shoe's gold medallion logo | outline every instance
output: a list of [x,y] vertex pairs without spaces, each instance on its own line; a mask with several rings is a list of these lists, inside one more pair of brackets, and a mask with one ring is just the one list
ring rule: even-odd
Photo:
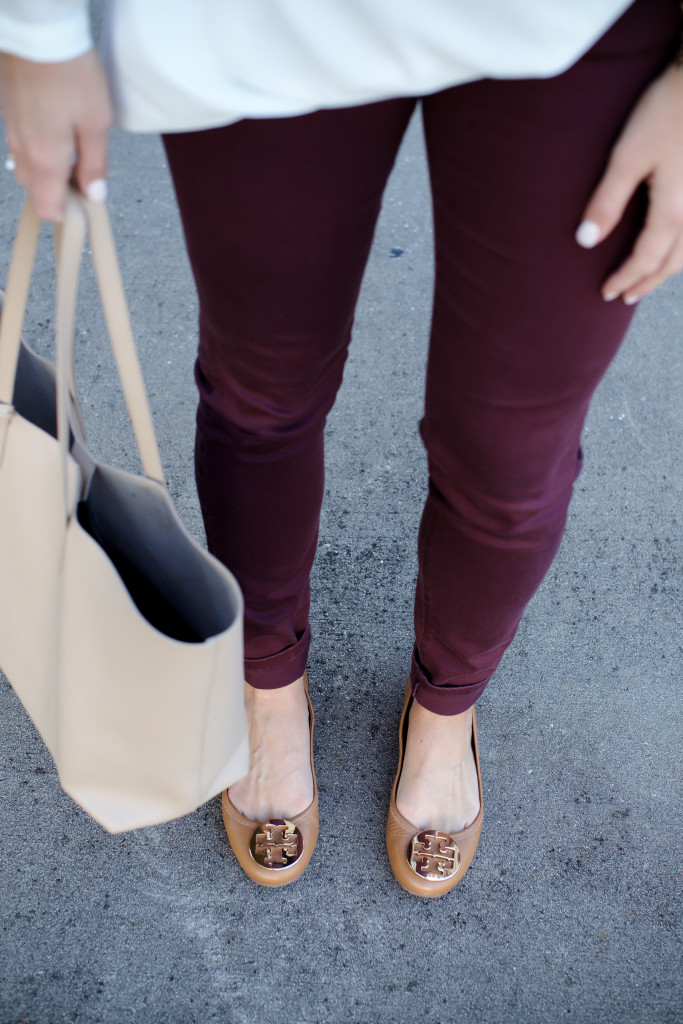
[[301,833],[291,821],[274,818],[260,825],[253,833],[250,844],[251,855],[257,863],[267,868],[279,869],[290,865],[297,861],[303,851],[303,838]]
[[434,830],[427,830],[419,833],[414,836],[409,847],[408,858],[410,866],[415,873],[423,878],[431,880],[441,880],[450,878],[458,869],[460,862],[460,851],[450,836],[442,832]]

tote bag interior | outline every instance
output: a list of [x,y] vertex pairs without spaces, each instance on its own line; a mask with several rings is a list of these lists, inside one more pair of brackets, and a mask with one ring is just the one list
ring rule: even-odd
[[[71,431],[70,452],[82,467],[87,491],[78,505],[78,522],[107,554],[139,611],[152,626],[167,636],[184,643],[200,643],[229,629],[239,612],[234,593],[204,554],[185,533],[162,487],[157,483],[93,461]],[[16,413],[56,439],[56,401],[54,368],[22,342],[17,370],[13,400]]]

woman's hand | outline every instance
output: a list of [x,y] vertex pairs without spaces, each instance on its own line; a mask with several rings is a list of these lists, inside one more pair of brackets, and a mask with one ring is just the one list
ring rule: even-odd
[[683,71],[672,66],[653,82],[636,105],[611,153],[606,170],[587,206],[576,236],[578,243],[589,249],[602,241],[618,223],[628,202],[639,185],[644,182],[649,187],[649,203],[645,224],[628,259],[604,282],[601,292],[607,302],[620,296],[626,304],[632,304],[683,268]]
[[58,63],[38,63],[5,54],[0,57],[0,97],[9,150],[15,160],[15,178],[30,194],[40,218],[58,221],[64,213],[68,183],[74,173],[79,189],[92,199],[105,200],[106,194],[107,135],[113,117],[107,81],[96,50],[92,50],[78,58]]

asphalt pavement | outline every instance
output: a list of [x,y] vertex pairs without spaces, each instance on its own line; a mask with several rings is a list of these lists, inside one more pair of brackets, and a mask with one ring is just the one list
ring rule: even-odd
[[[410,657],[416,532],[426,488],[425,460],[418,435],[432,284],[430,208],[419,125],[412,125],[390,182],[362,293],[345,383],[328,425],[328,476],[313,590],[311,692],[317,715],[316,762],[320,792],[321,836],[313,862],[298,883],[280,890],[259,889],[241,873],[226,843],[217,799],[176,823],[109,837],[61,792],[50,757],[7,682],[0,677],[0,1024],[196,1024],[200,1022],[318,1024],[615,1022],[670,1024],[683,1019],[681,988],[681,733],[683,506],[683,278],[670,283],[640,307],[625,345],[597,394],[585,432],[586,466],[578,484],[563,545],[495,679],[477,705],[485,808],[483,838],[469,875],[447,898],[416,900],[396,885],[384,854],[383,831],[396,754],[396,729]],[[164,157],[158,140],[113,133],[110,207],[171,495],[192,534],[203,537],[192,472],[196,301]],[[100,457],[129,469],[138,465],[93,292],[85,282],[77,337],[79,384],[92,447]],[[50,352],[53,320],[49,240],[44,238],[25,337],[39,352]],[[0,181],[0,280],[4,280],[22,195],[8,175]]]

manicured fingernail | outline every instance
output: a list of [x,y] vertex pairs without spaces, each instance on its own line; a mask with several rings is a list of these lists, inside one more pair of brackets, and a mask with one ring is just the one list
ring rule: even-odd
[[640,297],[631,295],[633,296],[628,296],[624,297],[624,304],[629,305],[633,305],[638,302]]
[[600,228],[595,222],[588,220],[584,220],[578,227],[575,237],[578,244],[585,248],[591,248],[595,246],[599,240],[600,234]]
[[86,195],[89,200],[100,203],[105,202],[107,198],[107,183],[105,179],[96,179],[90,183],[86,188]]
[[610,292],[603,295],[604,301],[609,302],[613,301],[618,295],[618,292]]

